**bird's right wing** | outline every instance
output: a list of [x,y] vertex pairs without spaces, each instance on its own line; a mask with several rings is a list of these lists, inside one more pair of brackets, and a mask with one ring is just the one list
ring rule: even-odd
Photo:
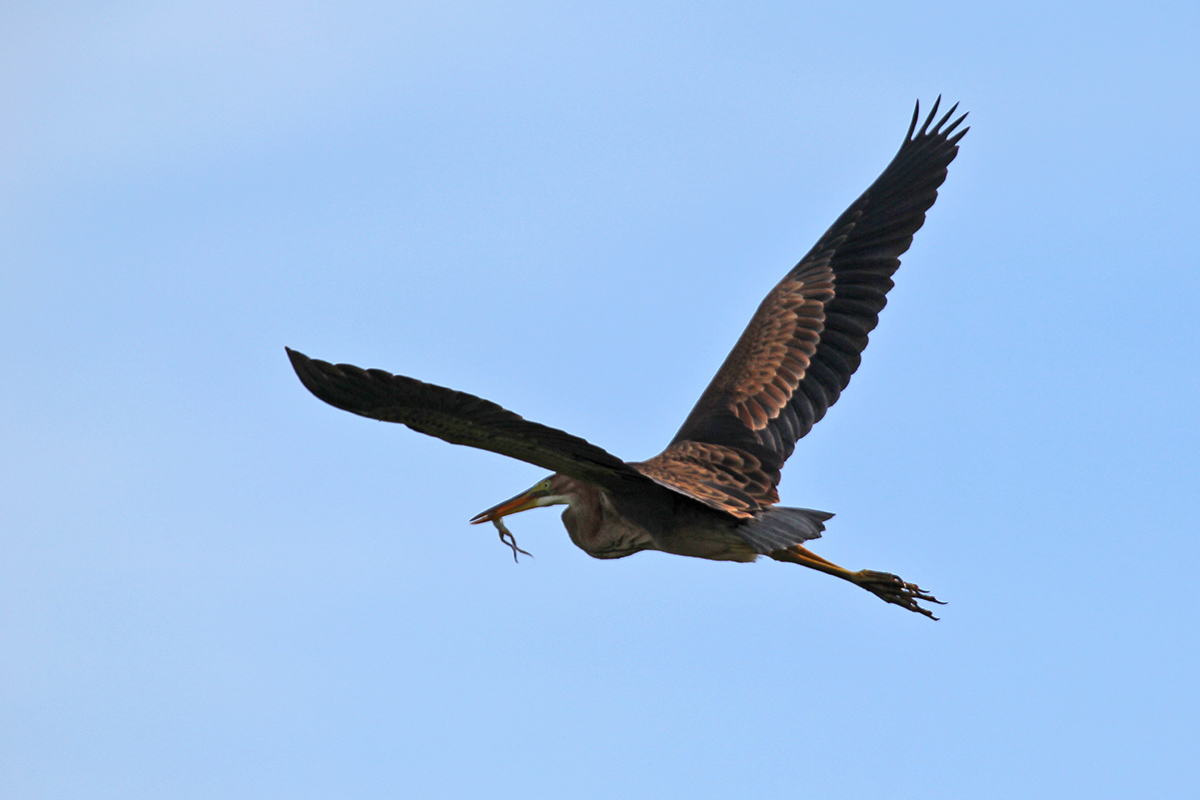
[[413,430],[453,443],[488,450],[616,491],[627,489],[634,484],[648,484],[651,480],[603,449],[563,431],[535,423],[479,397],[376,369],[365,370],[349,364],[334,364],[310,358],[290,348],[286,351],[300,380],[316,397],[337,408],[378,420],[405,424]]
[[776,476],[796,444],[837,400],[856,368],[893,283],[891,278],[935,199],[966,128],[956,131],[966,114],[951,121],[955,107],[938,120],[936,104],[919,130],[917,110],[899,152],[878,179],[844,212],[812,249],[765,298],[751,322],[663,455],[695,442],[734,450],[756,460]]

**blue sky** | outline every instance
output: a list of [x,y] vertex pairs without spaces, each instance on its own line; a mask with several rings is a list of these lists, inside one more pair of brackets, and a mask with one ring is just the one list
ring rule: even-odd
[[[1193,4],[730,3],[582,4],[8,3],[0,11],[0,295],[0,718],[0,795],[16,798],[633,797],[1184,798],[1200,792],[1200,599],[1200,452],[1196,230],[1200,211],[1200,17]],[[943,95],[970,111],[971,132],[902,268],[860,370],[838,404],[798,447],[780,485],[784,503],[837,512],[816,551],[846,566],[891,570],[949,600],[936,625],[831,578],[784,564],[734,565],[651,554],[602,563],[574,548],[551,510],[516,516],[510,526],[534,558],[515,565],[493,532],[466,519],[540,479],[540,469],[336,411],[309,396],[290,372],[283,346],[471,391],[637,461],[666,444],[766,292],[890,160],[916,101]]]

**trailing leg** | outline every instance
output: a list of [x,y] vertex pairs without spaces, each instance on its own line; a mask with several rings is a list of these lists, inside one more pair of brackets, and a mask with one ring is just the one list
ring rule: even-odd
[[868,570],[850,571],[831,562],[799,545],[793,545],[785,549],[771,552],[770,557],[779,561],[794,563],[846,580],[867,590],[889,603],[898,605],[936,620],[935,616],[927,609],[920,606],[918,600],[940,604],[944,604],[915,584],[905,582],[897,576],[889,573]]

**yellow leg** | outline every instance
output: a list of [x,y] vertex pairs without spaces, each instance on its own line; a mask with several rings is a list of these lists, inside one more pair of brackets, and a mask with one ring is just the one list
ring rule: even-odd
[[936,620],[932,613],[918,604],[918,600],[944,604],[915,584],[907,583],[894,574],[867,570],[851,571],[837,565],[799,545],[771,553],[770,557],[778,561],[794,563],[849,581],[869,591],[889,603],[898,605]]

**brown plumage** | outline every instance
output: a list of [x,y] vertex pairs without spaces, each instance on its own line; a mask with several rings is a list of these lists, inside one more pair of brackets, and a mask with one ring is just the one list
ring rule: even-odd
[[917,601],[939,601],[889,573],[844,570],[801,546],[819,536],[830,513],[777,506],[780,471],[797,443],[836,401],[857,368],[893,283],[891,278],[934,201],[967,128],[955,132],[966,115],[951,120],[957,105],[935,122],[940,98],[918,131],[919,105],[899,152],[878,179],[844,212],[804,258],[771,291],[668,447],[646,462],[628,463],[575,436],[525,419],[481,398],[378,370],[330,364],[287,350],[299,378],[314,395],[339,408],[376,419],[398,423],[450,442],[490,450],[543,467],[557,473],[526,492],[479,515],[472,522],[493,521],[516,556],[518,550],[501,517],[541,505],[567,504],[563,519],[574,543],[598,558],[618,558],[646,549],[719,560],[751,561],[762,555],[810,567],[858,584],[887,601],[932,617]]

